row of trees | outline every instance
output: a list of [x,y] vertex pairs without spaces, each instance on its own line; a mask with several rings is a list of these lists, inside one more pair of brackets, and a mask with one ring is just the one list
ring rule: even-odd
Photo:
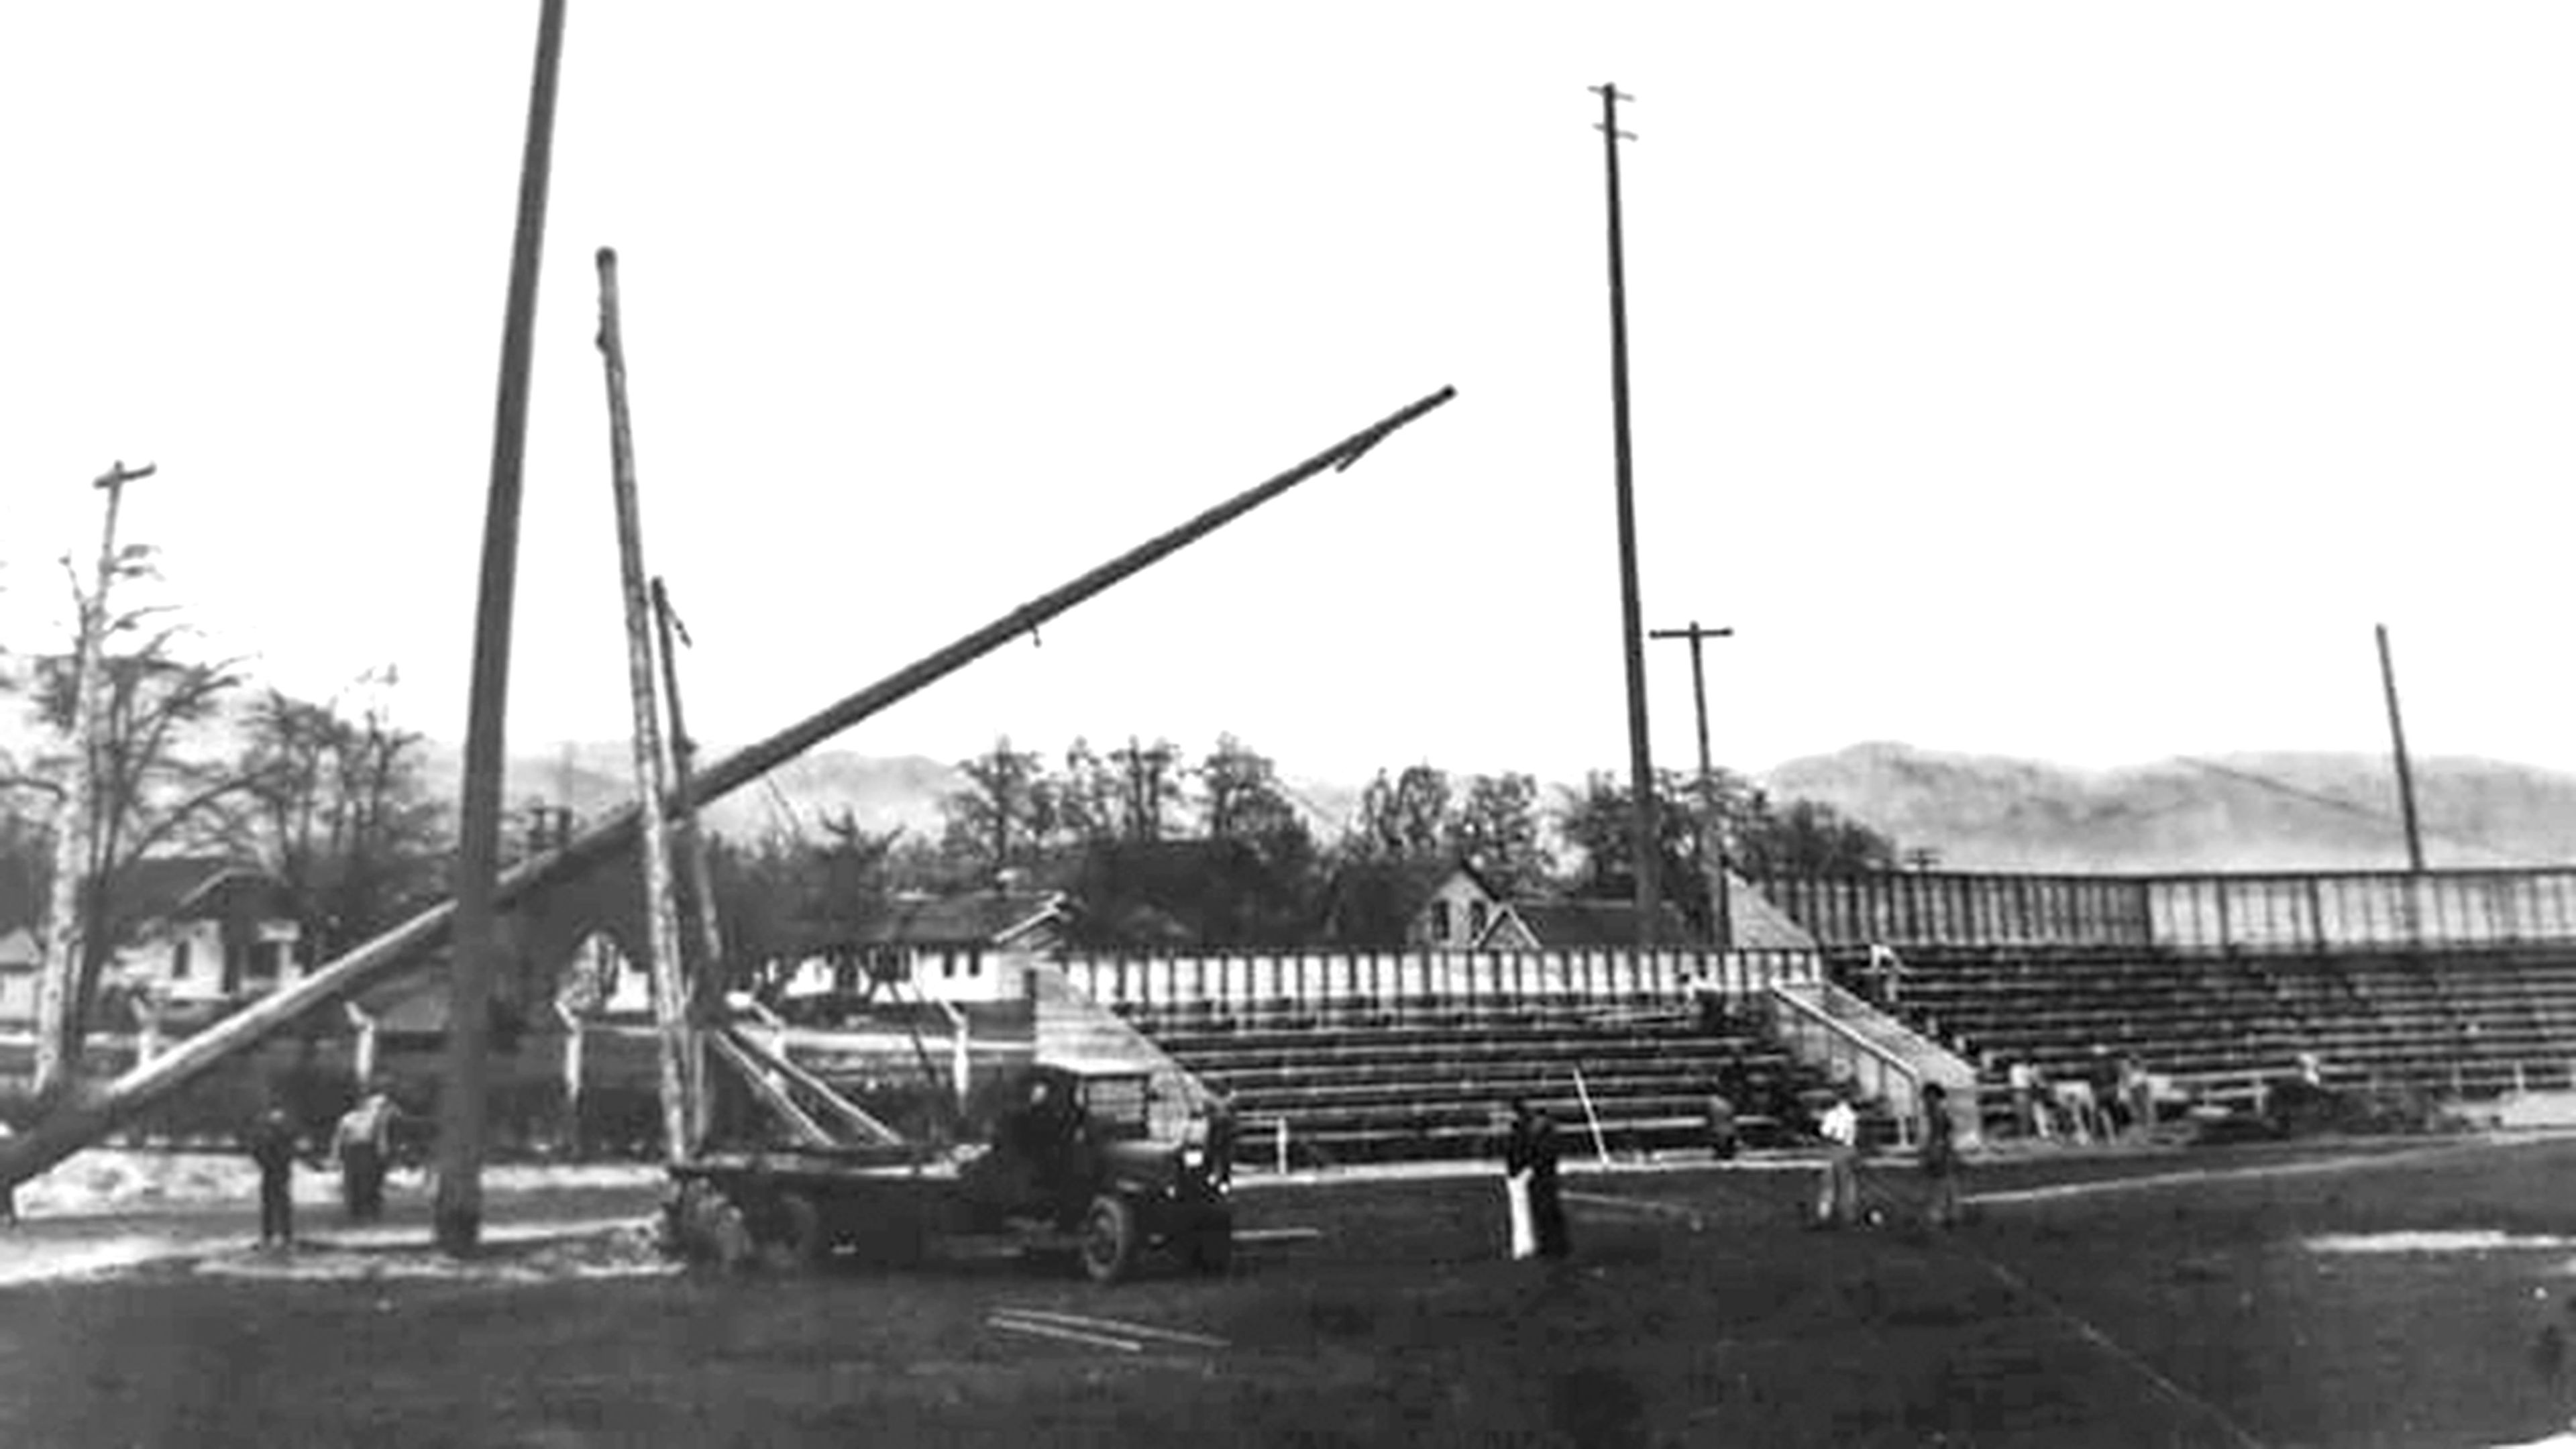
[[[1534,777],[1520,773],[1454,775],[1426,763],[1376,775],[1346,819],[1334,821],[1283,782],[1272,759],[1229,734],[1195,759],[1166,739],[1102,750],[1081,739],[1053,758],[1003,740],[958,766],[966,784],[942,802],[942,827],[934,837],[867,831],[845,815],[817,841],[778,835],[751,847],[718,852],[719,898],[729,922],[772,922],[768,947],[849,934],[904,892],[940,894],[1005,885],[1068,890],[1086,907],[1080,928],[1102,944],[1196,943],[1206,945],[1389,944],[1402,932],[1406,885],[1466,861],[1513,899],[1631,897],[1636,872],[1626,783],[1603,772],[1549,800]],[[1894,868],[1896,843],[1812,800],[1777,805],[1739,776],[1721,773],[1705,792],[1696,778],[1668,771],[1658,781],[1662,881],[1687,918],[1704,924],[1709,900],[1700,852],[1703,829],[1741,875],[1827,874]]]

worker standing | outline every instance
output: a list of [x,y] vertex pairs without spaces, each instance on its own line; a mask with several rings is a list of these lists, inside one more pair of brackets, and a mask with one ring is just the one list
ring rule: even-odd
[[292,1246],[293,1239],[291,1180],[298,1136],[294,1122],[281,1103],[273,1102],[252,1125],[245,1145],[260,1174],[261,1245]]

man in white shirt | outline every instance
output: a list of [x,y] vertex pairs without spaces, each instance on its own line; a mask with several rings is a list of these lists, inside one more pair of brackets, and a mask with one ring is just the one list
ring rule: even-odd
[[1846,1226],[1855,1218],[1858,1196],[1856,1169],[1858,1118],[1849,1102],[1838,1098],[1822,1115],[1818,1128],[1826,1143],[1826,1157],[1820,1184],[1815,1218],[1818,1226],[1833,1227]]
[[2024,1136],[2043,1139],[2051,1136],[2047,1103],[2042,1094],[2044,1082],[2036,1067],[2025,1059],[2015,1058],[2009,1065],[2007,1077],[2019,1125]]

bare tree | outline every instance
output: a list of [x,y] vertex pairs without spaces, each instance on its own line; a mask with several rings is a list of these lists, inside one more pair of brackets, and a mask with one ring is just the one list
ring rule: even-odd
[[[438,886],[446,846],[442,807],[430,797],[421,773],[421,736],[396,726],[382,701],[373,700],[351,717],[338,701],[316,704],[271,689],[254,701],[242,720],[243,743],[231,768],[242,789],[228,803],[223,839],[234,848],[257,859],[284,882],[297,903],[312,950],[329,955],[372,934]],[[368,676],[361,684],[390,679],[389,673]]]
[[1507,896],[1519,898],[1543,883],[1549,864],[1543,843],[1537,782],[1527,773],[1473,776],[1448,828],[1454,854],[1472,863]]
[[[56,835],[78,810],[87,843],[71,905],[79,921],[77,958],[46,966],[63,973],[61,1014],[42,1023],[38,1053],[40,1091],[59,1091],[86,1035],[105,963],[137,923],[138,906],[123,889],[136,862],[218,837],[225,805],[245,784],[216,750],[225,707],[241,681],[235,661],[205,662],[185,657],[188,629],[163,622],[167,607],[146,605],[97,621],[97,717],[84,772],[74,770],[73,744],[36,760],[10,783],[41,786],[57,798]],[[78,645],[65,653],[35,656],[27,676],[13,683],[29,693],[36,716],[68,742],[78,742],[83,690]],[[154,578],[154,549],[132,544],[115,554],[110,581]],[[63,563],[85,628],[94,612],[81,580],[67,558]],[[88,790],[74,800],[69,782],[86,775]]]
[[1382,769],[1363,793],[1357,822],[1344,846],[1353,858],[1426,862],[1441,857],[1452,848],[1456,820],[1447,773],[1426,763],[1406,767],[1392,782]]
[[1007,869],[1028,864],[1054,828],[1053,790],[1037,753],[1015,750],[1005,735],[986,753],[959,763],[970,787],[951,794],[941,803],[946,826],[943,848],[953,864],[972,875],[988,881]]

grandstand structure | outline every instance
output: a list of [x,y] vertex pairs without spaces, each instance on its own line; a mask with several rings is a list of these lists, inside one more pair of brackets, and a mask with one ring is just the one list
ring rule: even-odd
[[1227,1102],[1245,1131],[1237,1146],[1243,1160],[1288,1169],[1384,1161],[1475,1157],[1492,1151],[1495,1111],[1517,1098],[1553,1115],[1572,1155],[1621,1155],[1706,1145],[1710,1096],[1726,1096],[1746,1146],[1784,1145],[1804,1138],[1823,1103],[1844,1094],[1875,1104],[1875,1131],[1897,1137],[1912,1091],[1799,1048],[1777,1025],[1782,995],[1826,991],[1821,954],[1802,943],[1747,950],[1598,948],[1550,951],[1425,950],[1066,954],[1053,964],[1071,989],[1108,1010]]
[[[1828,969],[1927,1035],[1980,1062],[2021,1058],[2056,1076],[2081,1073],[2100,1049],[2134,1059],[2199,1095],[2224,1098],[2315,1063],[2328,1086],[2466,1100],[2576,1085],[2576,868],[2296,874],[2041,876],[1925,872],[1765,882],[1767,896],[1815,937]],[[1902,969],[1872,969],[1872,947],[1893,952]]]
[[[1743,1115],[1750,1142],[1794,1142],[1833,1095],[1862,1101],[1884,1138],[1904,1139],[1922,1081],[1944,1078],[1972,1133],[1996,1114],[2007,1064],[2021,1060],[2062,1081],[2132,1060],[2182,1098],[2222,1105],[2261,1101],[2270,1084],[2313,1068],[2328,1086],[2462,1102],[2522,1091],[2576,1089],[2576,869],[2087,876],[1911,872],[1759,882],[1760,897],[1807,938],[1801,945],[1752,951],[1404,952],[1066,957],[1067,978],[1229,1099],[1250,1127],[1243,1154],[1284,1166],[1478,1153],[1495,1103],[1518,1095],[1546,1105],[1570,1130],[1569,1150],[1652,1150],[1704,1143],[1706,1097],[1723,1091]],[[1690,1007],[1703,992],[1725,1003],[1712,1017]]]

